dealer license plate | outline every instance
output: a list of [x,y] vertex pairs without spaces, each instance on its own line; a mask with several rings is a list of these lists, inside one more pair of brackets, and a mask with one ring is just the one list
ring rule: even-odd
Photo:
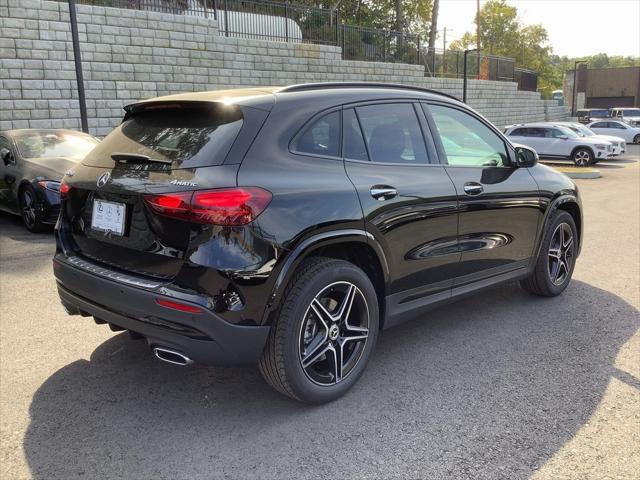
[[126,208],[125,204],[95,199],[94,202],[92,216],[92,229],[110,233],[121,236],[124,235],[125,225],[125,218]]

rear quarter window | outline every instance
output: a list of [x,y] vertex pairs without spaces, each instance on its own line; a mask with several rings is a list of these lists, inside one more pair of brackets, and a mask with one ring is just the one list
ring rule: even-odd
[[239,107],[213,103],[188,105],[181,104],[157,106],[150,105],[143,110],[130,115],[95,148],[83,163],[90,166],[114,167],[114,160],[110,157],[114,153],[132,153],[171,163],[173,169],[219,165],[223,163],[243,124],[243,112]]

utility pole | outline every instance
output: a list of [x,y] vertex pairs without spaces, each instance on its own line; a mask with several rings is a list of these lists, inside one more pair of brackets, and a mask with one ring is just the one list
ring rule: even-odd
[[478,78],[480,77],[480,53],[479,55],[480,49],[480,0],[476,0],[477,5],[476,22],[477,26],[476,37],[477,37],[476,46],[476,51],[478,52],[477,56]]
[[70,19],[75,65],[78,93],[79,105],[81,120],[81,127],[83,132],[88,133],[88,124],[84,86],[81,57],[77,21],[76,5],[75,0],[68,0]]
[[447,27],[445,26],[443,30],[443,53],[442,58],[443,72],[443,76],[445,76],[447,67],[446,60],[446,41]]

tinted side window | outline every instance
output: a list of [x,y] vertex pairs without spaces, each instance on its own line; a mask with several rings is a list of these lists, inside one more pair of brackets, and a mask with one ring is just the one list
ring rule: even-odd
[[297,152],[328,156],[339,156],[340,132],[340,112],[336,111],[325,115],[313,122],[298,139],[295,148]]
[[595,123],[590,127],[595,128],[608,128],[608,123],[610,122],[598,122],[596,123]]
[[349,109],[343,111],[343,156],[348,159],[363,160],[368,160],[368,156],[362,132],[357,118],[354,109]]
[[619,123],[613,122],[608,122],[609,125],[607,126],[610,128],[621,129],[625,129],[628,128],[624,126]]
[[528,130],[530,129],[522,128],[518,128],[511,132],[510,136],[524,136],[522,137],[530,136]]
[[429,107],[442,141],[449,165],[476,166],[504,166],[509,164],[506,146],[502,138],[483,123],[474,117],[458,109],[435,105],[430,105]]
[[557,138],[566,137],[567,135],[558,129],[553,129],[551,130],[553,138]]
[[371,161],[383,163],[406,163],[423,164],[428,163],[425,143],[417,116],[412,104],[383,104],[360,107],[356,109],[368,147]]

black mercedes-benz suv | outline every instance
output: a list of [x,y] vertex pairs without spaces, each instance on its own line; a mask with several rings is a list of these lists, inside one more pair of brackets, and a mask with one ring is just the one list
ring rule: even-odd
[[455,98],[419,88],[395,85],[328,83],[181,94],[130,104],[121,124],[65,177],[61,186],[62,210],[56,229],[57,246],[53,267],[61,299],[68,313],[94,317],[95,321],[146,339],[158,359],[181,365],[258,363],[264,378],[279,392],[304,402],[323,403],[343,395],[360,377],[371,356],[379,331],[422,313],[426,309],[501,282],[519,280],[526,291],[545,296],[559,295],[569,283],[582,240],[582,213],[576,185],[564,175],[538,163],[534,150],[513,145],[492,124]]

